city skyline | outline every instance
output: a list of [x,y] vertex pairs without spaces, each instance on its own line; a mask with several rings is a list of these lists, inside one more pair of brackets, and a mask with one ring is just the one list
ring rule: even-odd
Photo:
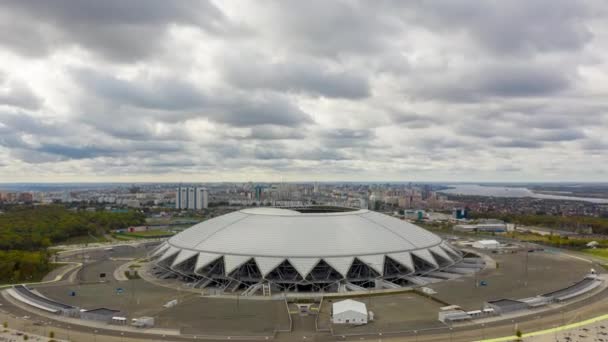
[[535,1],[487,2],[465,1],[391,2],[258,2],[254,3],[135,1],[72,2],[67,0],[51,4],[33,1],[5,1],[1,15],[0,60],[0,182],[286,182],[319,181],[388,182],[392,181],[435,182],[602,182],[607,180],[608,140],[604,133],[608,124],[608,65],[604,58],[608,45],[608,5],[600,1]]

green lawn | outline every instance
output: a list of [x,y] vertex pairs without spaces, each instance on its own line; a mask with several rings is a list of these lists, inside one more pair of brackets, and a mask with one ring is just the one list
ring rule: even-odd
[[596,248],[594,249],[586,249],[582,250],[582,252],[593,255],[599,257],[606,258],[608,261],[608,248]]
[[112,237],[117,240],[124,241],[128,241],[132,240],[137,239],[136,237],[128,236],[124,234],[112,234]]
[[115,234],[114,236],[118,239],[120,239],[120,237],[135,238],[144,238],[165,237],[174,235],[174,233],[169,231],[163,230],[148,230],[150,231],[135,232],[131,233],[127,233]]
[[105,237],[101,236],[97,236],[83,235],[84,236],[80,236],[72,237],[58,244],[61,245],[84,244],[97,243],[108,242],[108,241]]

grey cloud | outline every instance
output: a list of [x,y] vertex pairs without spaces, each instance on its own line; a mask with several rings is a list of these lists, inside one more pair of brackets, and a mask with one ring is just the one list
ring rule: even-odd
[[494,142],[493,146],[497,147],[510,148],[539,148],[543,146],[541,142],[522,139],[501,139]]
[[[290,177],[348,178],[419,177],[468,177],[494,175],[499,179],[542,175],[544,164],[551,162],[552,174],[570,177],[577,166],[591,165],[580,173],[597,176],[607,148],[602,129],[608,125],[607,106],[603,97],[606,3],[594,2],[601,11],[590,12],[588,0],[490,1],[457,0],[391,1],[265,1],[235,6],[221,2],[170,2],[155,0],[78,2],[67,0],[50,2],[8,0],[0,12],[0,51],[8,77],[0,81],[0,163],[9,165],[0,178],[32,174],[68,173],[85,177],[152,174],[160,180],[176,175],[229,174],[242,178],[288,173]],[[40,70],[49,71],[44,75],[32,74]],[[8,81],[26,80],[20,85]]]
[[541,141],[551,142],[568,141],[577,140],[585,138],[585,133],[581,131],[576,129],[565,129],[561,130],[542,131],[532,135],[537,139]]
[[438,123],[437,119],[429,115],[424,115],[413,113],[406,113],[395,111],[391,111],[389,115],[391,122],[395,124],[399,124],[411,129],[416,129],[427,128],[433,125]]
[[481,66],[477,69],[469,71],[458,71],[456,75],[447,75],[434,79],[421,77],[420,83],[416,81],[409,85],[410,89],[416,96],[427,99],[441,100],[451,102],[475,102],[493,98],[530,97],[551,95],[568,89],[572,82],[570,74],[572,70],[568,68],[563,68],[556,72],[556,67],[545,66],[536,64],[515,64],[511,62],[505,62],[500,64]]
[[608,151],[608,141],[603,140],[598,138],[591,138],[584,141],[583,141],[581,145],[584,150],[591,151],[597,151],[599,152]]
[[101,156],[105,155],[109,155],[117,151],[115,151],[93,146],[78,147],[55,144],[48,144],[38,148],[36,148],[36,151],[43,153],[56,155],[68,158],[69,159],[81,159],[92,158]]
[[503,165],[496,167],[496,171],[501,172],[518,172],[522,171],[522,168],[511,165]]
[[362,74],[344,71],[331,71],[321,65],[312,62],[306,63],[297,62],[275,63],[264,63],[262,56],[247,58],[249,61],[258,59],[258,63],[252,62],[244,63],[243,55],[236,58],[222,58],[220,64],[228,81],[239,87],[253,89],[269,89],[277,91],[284,91],[308,94],[314,96],[322,96],[332,98],[347,98],[354,99],[368,97],[370,93],[368,81]]
[[307,54],[327,56],[332,58],[350,54],[372,54],[383,49],[391,42],[391,38],[398,34],[403,27],[402,19],[394,16],[393,12],[383,11],[377,4],[347,1],[328,1],[316,0],[312,1],[288,1],[262,2],[258,4],[263,13],[261,21],[277,23],[270,28],[269,35],[275,35],[278,42],[292,50],[296,50]]
[[263,144],[261,145],[256,145],[254,149],[253,157],[262,160],[308,160],[310,161],[345,160],[349,159],[344,152],[338,151],[334,149],[311,147],[298,147],[290,149],[288,145],[282,144]]
[[[170,2],[159,0],[138,0],[126,2],[118,0],[96,1],[84,1],[62,0],[50,2],[30,0],[11,0],[3,2],[3,10],[7,15],[2,19],[9,20],[8,31],[0,35],[0,43],[27,55],[45,55],[55,48],[74,44],[95,52],[111,60],[131,61],[146,57],[161,49],[168,27],[173,24],[195,26],[214,33],[230,30],[230,26],[224,14],[210,1],[188,1]],[[22,39],[15,39],[15,34],[21,34]],[[22,38],[27,36],[30,40]]]
[[39,109],[43,102],[43,100],[36,95],[27,85],[20,82],[2,82],[2,78],[0,76],[0,107],[1,105],[16,107],[24,109],[33,110]]
[[[416,150],[420,151],[424,153],[432,153],[433,158],[438,158],[441,156],[436,152],[442,153],[445,149],[449,150],[464,149],[471,147],[471,143],[461,138],[447,137],[427,137],[429,136],[413,139],[408,136],[404,142],[405,146],[415,146]],[[450,152],[450,155],[453,155],[453,152]]]
[[272,125],[258,125],[250,128],[248,133],[244,135],[238,136],[240,135],[235,136],[236,138],[250,140],[248,139],[271,140],[295,140],[304,139],[306,136],[305,132],[300,128],[292,128],[280,126]]
[[117,105],[129,105],[142,108],[164,110],[189,110],[201,107],[205,105],[205,95],[191,84],[174,78],[166,79],[153,79],[129,81],[120,79],[102,74],[91,70],[79,69],[72,72],[73,76],[78,83],[91,93],[105,98],[113,102]]
[[578,50],[591,40],[592,34],[584,19],[591,16],[588,1],[548,0],[527,1],[523,0],[507,1],[488,1],[482,2],[471,0],[437,0],[433,1],[399,2],[396,6],[404,6],[409,17],[417,23],[445,32],[459,30],[466,32],[483,46],[498,54],[513,54],[568,50]]
[[6,127],[5,129],[13,133],[27,133],[39,135],[54,136],[62,136],[70,133],[69,128],[65,124],[51,121],[46,121],[31,115],[23,111],[17,111],[15,112],[0,112],[0,122]]
[[562,129],[553,127],[547,129],[533,125],[526,124],[520,116],[502,116],[494,117],[490,115],[483,117],[474,117],[463,120],[456,128],[456,132],[463,135],[484,139],[493,142],[493,146],[500,147],[510,147],[537,148],[542,146],[544,142],[565,142],[582,139],[586,136],[583,130],[574,127],[570,127]]
[[521,65],[503,65],[495,68],[489,68],[480,72],[477,89],[487,95],[508,97],[513,96],[534,96],[550,94],[566,89],[569,85],[568,77],[564,70],[557,72],[554,68],[537,66]]
[[324,133],[324,137],[331,139],[338,139],[342,140],[343,139],[347,140],[360,139],[368,139],[374,136],[374,132],[370,130],[360,129],[332,129],[334,130],[329,130]]
[[[164,122],[179,122],[194,118],[206,118],[212,121],[238,127],[244,127],[260,125],[297,126],[312,123],[312,118],[280,94],[264,93],[254,95],[250,93],[242,94],[235,92],[227,94],[207,94],[190,83],[177,79],[145,79],[125,80],[104,76],[98,72],[90,70],[76,70],[73,74],[76,81],[84,87],[89,98],[101,97],[114,113],[118,113],[121,121],[132,119],[133,123],[140,117],[151,117]],[[107,120],[109,114],[96,108],[92,108],[83,115],[86,121],[106,127],[111,131],[123,131],[124,124]],[[134,109],[115,108],[124,106],[136,108]],[[135,109],[145,109],[145,111]]]
[[321,133],[322,141],[325,146],[336,148],[346,148],[368,146],[373,143],[376,136],[374,131],[370,129],[330,129]]
[[217,122],[239,127],[244,127],[260,125],[273,125],[293,127],[313,123],[312,118],[306,113],[281,96],[270,94],[267,94],[256,97],[231,99],[223,101],[205,113],[204,115]]

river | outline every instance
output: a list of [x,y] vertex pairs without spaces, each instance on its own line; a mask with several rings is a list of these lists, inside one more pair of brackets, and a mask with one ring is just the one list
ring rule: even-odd
[[579,197],[558,195],[542,194],[535,193],[527,188],[519,187],[508,187],[488,186],[484,186],[473,184],[461,184],[457,185],[448,185],[450,189],[440,191],[449,194],[454,194],[478,196],[499,197],[510,197],[515,198],[528,197],[544,199],[582,201],[601,204],[608,204],[608,199],[599,198]]

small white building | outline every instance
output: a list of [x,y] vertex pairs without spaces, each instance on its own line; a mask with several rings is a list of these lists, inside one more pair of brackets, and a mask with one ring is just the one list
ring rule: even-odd
[[356,301],[349,299],[333,303],[332,310],[332,322],[335,324],[355,324],[359,325],[363,324],[367,324],[368,320],[368,315],[366,307],[364,303]]
[[154,326],[155,321],[153,317],[145,316],[144,317],[134,318],[132,320],[132,325],[139,328],[149,328]]
[[472,246],[473,248],[484,249],[495,249],[499,248],[500,243],[498,241],[494,240],[478,240],[480,241],[475,241]]

